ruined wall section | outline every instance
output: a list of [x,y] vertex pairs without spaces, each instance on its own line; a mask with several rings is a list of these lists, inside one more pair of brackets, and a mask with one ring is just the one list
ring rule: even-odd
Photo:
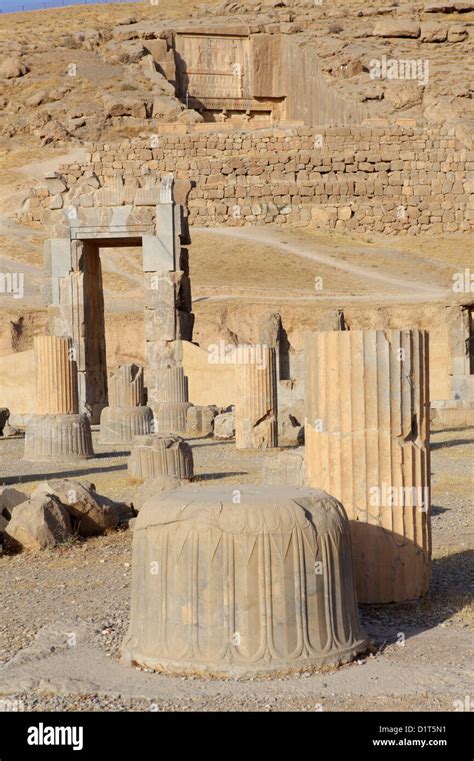
[[188,197],[189,223],[201,226],[236,226],[271,223],[369,233],[403,234],[465,232],[474,228],[474,152],[461,144],[451,130],[395,126],[390,128],[372,127],[307,128],[301,127],[252,131],[189,130],[182,124],[182,134],[159,134],[92,146],[87,164],[74,164],[62,168],[62,190],[55,193],[44,188],[33,190],[20,215],[22,222],[47,222],[46,209],[70,205],[108,205],[108,195],[97,189],[94,198],[73,193],[75,186],[92,173],[100,186],[111,186],[120,176],[127,187],[133,185],[136,192],[172,171],[177,181],[195,184]]

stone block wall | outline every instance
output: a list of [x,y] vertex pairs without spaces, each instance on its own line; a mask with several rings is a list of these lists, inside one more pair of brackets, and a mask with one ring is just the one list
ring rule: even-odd
[[[188,196],[189,224],[203,226],[236,226],[271,223],[347,231],[399,234],[466,232],[474,228],[474,153],[459,141],[452,130],[395,126],[389,127],[365,127],[312,128],[298,127],[259,130],[252,132],[190,129],[182,134],[158,134],[91,146],[86,165],[74,164],[61,169],[66,189],[60,194],[41,189],[34,191],[21,215],[24,221],[44,221],[44,211],[61,203],[81,204],[83,196],[74,195],[74,187],[92,174],[101,183],[95,198],[87,198],[87,204],[108,205],[101,187],[113,186],[118,175],[132,194],[138,194],[169,172],[173,172],[177,183],[192,181],[195,185]],[[124,197],[123,204],[135,202],[133,198]]]

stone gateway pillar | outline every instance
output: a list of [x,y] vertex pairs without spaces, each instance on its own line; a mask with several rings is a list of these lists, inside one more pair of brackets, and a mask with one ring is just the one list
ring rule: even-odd
[[78,398],[77,369],[72,339],[54,336],[36,336],[34,340],[36,395],[36,414],[27,428],[25,442],[25,460],[63,459],[70,457],[78,458],[94,456],[89,419],[84,415],[79,414]]
[[[237,379],[236,428],[236,447],[260,449],[271,448],[278,446],[276,350],[260,344],[255,346],[239,347],[243,354],[238,360]],[[247,350],[244,355],[243,350]]]
[[325,489],[344,504],[351,523],[356,569],[358,600],[363,603],[384,603],[415,599],[425,594],[429,585],[431,566],[428,339],[427,332],[416,330],[356,330],[307,334],[305,347],[306,419],[306,480],[309,485]]

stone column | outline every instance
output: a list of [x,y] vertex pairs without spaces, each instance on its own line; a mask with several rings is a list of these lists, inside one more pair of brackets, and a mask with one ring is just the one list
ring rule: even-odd
[[416,330],[356,330],[307,334],[305,345],[306,417],[306,478],[309,485],[325,489],[343,503],[351,521],[359,603],[379,603],[415,599],[425,594],[429,585],[431,564],[430,503],[428,338],[427,332]]
[[78,412],[78,403],[74,353],[71,339],[52,336],[36,336],[34,340],[36,393],[36,414],[73,414]]
[[101,266],[98,246],[95,241],[67,240],[51,240],[50,266],[53,284],[51,292],[52,304],[49,308],[50,330],[52,334],[60,336],[68,335],[72,337],[78,377],[79,412],[85,412],[90,418],[93,425],[99,423],[100,414],[107,402],[107,381],[104,304]]
[[53,336],[36,336],[34,340],[36,389],[36,414],[27,428],[25,442],[25,459],[36,460],[73,457],[77,458],[93,456],[93,451],[90,424],[87,416],[78,412],[77,368],[72,339]]
[[119,367],[111,377],[109,383],[109,397],[110,405],[102,410],[100,421],[100,443],[109,444],[128,443],[132,441],[135,435],[149,434],[152,430],[153,412],[149,407],[144,405],[144,389],[143,368],[133,364],[127,364]]
[[163,388],[163,402],[158,405],[156,416],[157,422],[157,427],[159,432],[175,433],[182,433],[186,432],[187,426],[186,418],[188,409],[192,406],[188,400],[188,379],[184,373],[184,368],[181,366],[164,368],[162,372]]
[[236,433],[236,448],[247,448],[262,449],[276,447],[278,443],[276,350],[260,344],[255,346],[242,347],[242,356],[238,357],[237,372]]

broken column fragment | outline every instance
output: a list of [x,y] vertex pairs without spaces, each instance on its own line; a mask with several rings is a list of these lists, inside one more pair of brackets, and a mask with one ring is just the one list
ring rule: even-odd
[[127,364],[119,367],[109,380],[109,406],[102,410],[100,421],[100,443],[114,444],[131,442],[135,436],[150,433],[152,429],[153,415],[152,410],[144,404],[144,391],[143,368],[133,364]]
[[238,365],[237,372],[236,434],[236,448],[249,448],[260,449],[276,447],[278,442],[276,353],[275,349],[260,344],[255,346],[250,346]]
[[131,455],[128,461],[128,471],[130,476],[143,481],[154,479],[164,476],[171,476],[186,480],[193,476],[193,456],[191,448],[181,437],[168,434],[151,434],[142,436],[136,436],[133,442]]
[[430,501],[428,334],[419,330],[350,330],[307,334],[305,345],[306,404],[306,478],[309,485],[325,489],[343,502],[351,522],[359,603],[382,603],[415,599],[426,593],[429,585],[431,564]]
[[163,370],[163,402],[158,405],[156,413],[157,427],[159,432],[173,433],[174,434],[185,433],[187,429],[187,411],[192,406],[189,402],[188,393],[188,379],[182,366],[177,366],[173,367],[168,367]]
[[84,458],[93,456],[93,451],[90,424],[88,417],[78,412],[77,372],[72,339],[54,336],[35,336],[34,341],[36,392],[36,408],[37,414],[33,416],[26,430],[24,459],[33,460],[75,458]]

